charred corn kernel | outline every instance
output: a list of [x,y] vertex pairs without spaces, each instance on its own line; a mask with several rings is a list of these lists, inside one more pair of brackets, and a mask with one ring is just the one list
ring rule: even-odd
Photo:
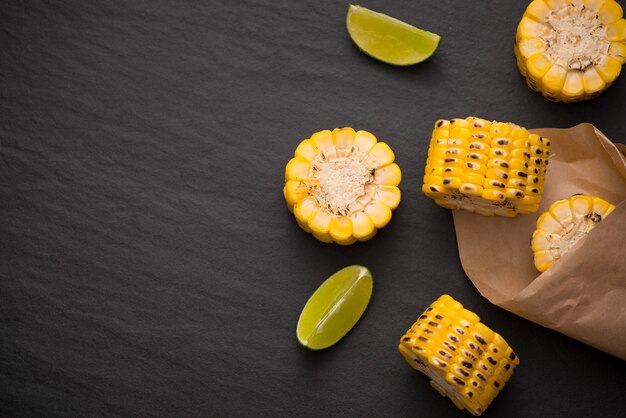
[[548,210],[537,218],[536,229],[533,233],[531,241],[531,249],[534,254],[535,267],[542,272],[546,270],[565,254],[569,249],[615,209],[615,206],[600,198],[586,195],[575,195],[570,198],[559,200],[553,203]]
[[[422,191],[442,207],[453,209],[462,209],[488,216],[497,215],[511,217],[519,213],[531,213],[537,210],[537,204],[541,195],[545,168],[549,154],[549,141],[535,134],[531,134],[525,129],[511,123],[489,122],[483,119],[470,117],[466,119],[438,120],[431,136],[429,155],[424,173]],[[467,136],[450,138],[451,132]],[[439,159],[438,154],[447,156]],[[461,148],[464,143],[467,149]]]
[[[289,210],[293,212],[299,226],[323,242],[350,245],[358,240],[365,241],[372,238],[380,228],[384,227],[391,219],[391,212],[400,204],[401,196],[398,186],[401,180],[401,171],[398,165],[393,162],[395,158],[393,151],[386,143],[378,141],[374,135],[365,131],[356,131],[350,127],[331,131],[327,130],[315,133],[308,139],[303,140],[297,147],[293,157],[286,165],[283,193]],[[442,179],[439,185],[444,188]]]
[[575,102],[595,97],[608,88],[620,73],[622,64],[626,61],[626,22],[623,18],[623,10],[615,0],[534,0],[528,6],[518,26],[514,51],[520,73],[525,77],[528,85],[552,101]]
[[431,380],[431,384],[441,395],[449,397],[459,409],[466,409],[475,416],[481,415],[508,381],[519,363],[519,359],[504,339],[481,322],[477,315],[463,308],[462,304],[447,295],[443,295],[423,313],[400,340],[399,350],[411,367],[427,375]]

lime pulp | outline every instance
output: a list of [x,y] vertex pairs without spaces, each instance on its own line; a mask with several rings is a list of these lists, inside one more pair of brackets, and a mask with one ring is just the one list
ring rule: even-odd
[[360,6],[350,5],[347,14],[347,27],[350,37],[362,51],[374,58],[390,64],[402,66],[417,64],[427,59],[434,54],[442,38],[438,35],[415,27],[392,17],[368,9]]
[[371,297],[373,286],[373,279],[370,271],[365,266],[353,265],[340,270],[331,276],[319,286],[306,303],[300,315],[296,330],[298,341],[304,346],[313,350],[323,349],[334,345],[352,329],[364,312]]

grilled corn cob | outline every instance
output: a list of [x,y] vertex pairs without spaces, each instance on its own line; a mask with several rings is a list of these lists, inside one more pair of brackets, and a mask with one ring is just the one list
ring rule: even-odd
[[513,217],[520,213],[532,213],[538,210],[548,163],[550,141],[511,123],[490,122],[483,119],[469,117],[464,119],[440,120],[436,122],[430,144],[423,182],[422,191],[441,206],[452,209],[462,209],[488,216],[496,215]]
[[542,272],[548,269],[554,262],[560,258],[578,241],[614,210],[615,206],[600,198],[586,195],[575,195],[570,198],[559,200],[553,203],[548,210],[537,219],[536,229],[532,235],[531,246],[534,256],[535,267]]
[[302,141],[295,151],[295,156],[288,163],[285,170],[284,196],[289,210],[293,212],[300,227],[324,242],[348,245],[358,241],[365,241],[370,239],[391,220],[392,212],[399,204],[401,196],[398,186],[401,180],[401,171],[398,165],[393,162],[395,158],[394,153],[386,143],[377,141],[374,135],[365,131],[357,131],[348,127],[340,129],[321,131]]
[[519,363],[519,359],[503,338],[480,322],[480,318],[475,314],[463,308],[461,304],[448,295],[443,295],[426,310],[400,340],[399,350],[411,367],[425,374],[431,379],[430,384],[444,396],[449,397],[459,409],[466,409],[474,415],[481,415],[501,390],[514,372]]
[[529,5],[518,26],[514,48],[519,70],[533,90],[540,92],[551,101],[575,102],[595,97],[611,85],[621,72],[621,66],[626,60],[626,20],[622,19],[622,8],[613,0],[535,0]]

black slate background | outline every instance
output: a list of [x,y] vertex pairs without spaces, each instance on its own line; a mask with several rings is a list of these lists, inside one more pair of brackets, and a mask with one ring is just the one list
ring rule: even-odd
[[[467,416],[429,387],[427,379],[410,369],[395,349],[399,338],[425,307],[442,293],[450,293],[506,337],[522,359],[521,367],[484,417],[618,417],[626,407],[626,362],[499,309],[480,296],[459,264],[451,214],[422,196],[420,186],[430,129],[437,118],[476,116],[516,122],[528,127],[566,127],[590,121],[616,142],[626,142],[624,76],[595,101],[575,105],[553,104],[527,89],[515,66],[511,43],[526,2],[377,1],[361,3],[442,35],[443,41],[434,58],[413,68],[394,68],[361,54],[348,38],[344,22],[347,3],[331,1],[39,1],[0,3],[0,414],[8,416]],[[403,199],[390,225],[371,241],[346,248],[322,244],[300,230],[284,205],[281,189],[284,167],[298,142],[315,131],[341,126],[370,130],[392,147],[403,170]],[[318,284],[335,271],[354,262],[370,266],[376,284],[371,304],[356,328],[337,347],[312,353],[298,346],[294,329],[302,306]]]

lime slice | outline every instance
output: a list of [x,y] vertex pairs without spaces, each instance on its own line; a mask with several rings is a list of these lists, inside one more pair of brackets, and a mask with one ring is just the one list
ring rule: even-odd
[[347,28],[351,38],[361,50],[374,58],[393,65],[405,66],[419,63],[427,59],[436,51],[441,39],[439,35],[423,30],[391,17],[360,6],[350,5],[347,14]]
[[328,278],[311,296],[304,307],[299,319],[296,330],[298,341],[304,346],[313,350],[323,349],[333,345],[349,332],[359,319],[367,307],[371,296],[373,285],[373,279],[370,271],[365,266],[353,265],[340,270]]

